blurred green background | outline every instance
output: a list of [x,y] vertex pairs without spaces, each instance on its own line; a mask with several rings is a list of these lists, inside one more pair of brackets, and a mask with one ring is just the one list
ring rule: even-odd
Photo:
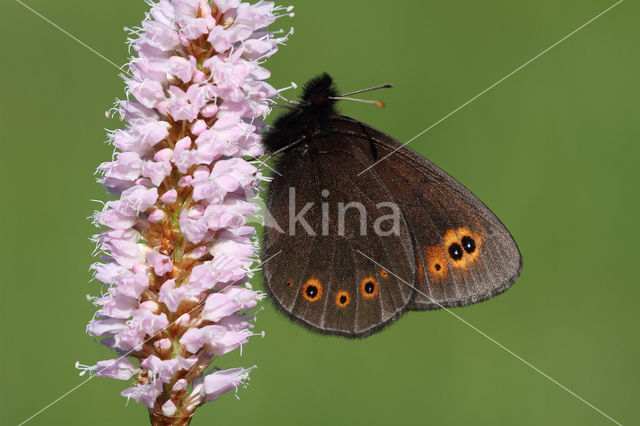
[[[621,423],[640,424],[638,381],[640,377],[638,242],[640,130],[638,126],[640,7],[627,0],[413,142],[411,146],[459,179],[497,213],[515,237],[524,255],[524,272],[509,292],[482,304],[454,310],[459,315]],[[83,331],[94,310],[84,295],[99,292],[96,283],[88,284],[94,229],[87,218],[97,206],[88,200],[106,198],[93,175],[96,166],[112,156],[103,130],[120,124],[103,116],[115,98],[125,96],[118,70],[13,0],[4,0],[0,6],[0,38],[3,42],[2,99],[0,106],[2,199],[1,292],[2,326],[0,424],[17,424],[83,381],[73,367],[76,360],[89,364],[113,356]],[[267,333],[219,363],[222,367],[258,365],[249,388],[201,408],[191,424],[338,425],[604,425],[613,423],[446,312],[411,313],[378,335],[359,341],[315,335],[287,321],[267,302],[257,325]],[[297,17],[279,20],[276,26],[297,28],[290,42],[268,64],[276,88],[304,81],[323,70],[332,73],[343,90],[354,90],[390,80],[396,89],[376,93],[389,107],[383,110],[363,105],[340,105],[345,113],[376,126],[402,141],[409,139],[614,3],[603,0],[472,1],[292,0]],[[148,7],[143,1],[30,0],[26,3],[119,65],[127,61],[124,27],[137,25]],[[89,382],[29,422],[33,425],[143,425],[149,423],[145,408],[118,396],[127,383],[99,378]]]

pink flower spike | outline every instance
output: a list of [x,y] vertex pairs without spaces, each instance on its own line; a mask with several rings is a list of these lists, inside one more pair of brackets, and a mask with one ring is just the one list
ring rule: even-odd
[[117,100],[114,115],[124,122],[108,134],[108,140],[116,150],[112,159],[99,165],[100,181],[112,198],[91,218],[102,229],[92,238],[100,261],[90,267],[101,284],[99,297],[88,297],[98,310],[85,329],[90,334],[101,338],[100,343],[123,357],[77,367],[95,376],[111,377],[132,382],[120,395],[146,406],[153,425],[187,425],[198,407],[247,382],[249,370],[239,368],[206,375],[212,360],[245,345],[252,334],[254,315],[245,312],[255,308],[262,295],[250,289],[248,281],[258,249],[254,229],[246,225],[259,209],[255,193],[259,182],[264,179],[260,170],[245,158],[264,154],[261,138],[265,118],[278,92],[266,81],[271,75],[262,65],[288,38],[267,28],[279,17],[286,16],[270,1],[256,1],[255,5],[239,0],[149,0],[150,9],[141,24],[128,32],[133,54],[125,78],[127,100]]

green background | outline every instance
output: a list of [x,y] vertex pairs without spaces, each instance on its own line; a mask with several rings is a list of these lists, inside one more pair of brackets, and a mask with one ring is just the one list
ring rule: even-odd
[[[459,179],[491,207],[513,233],[524,255],[524,274],[509,292],[491,301],[453,311],[621,423],[639,424],[638,391],[640,348],[638,341],[639,255],[638,199],[640,34],[638,5],[627,0],[413,142],[411,146]],[[84,295],[98,293],[98,285],[88,283],[93,245],[87,239],[95,230],[87,219],[97,205],[88,200],[106,198],[93,173],[98,164],[112,157],[103,129],[119,126],[103,115],[115,98],[125,96],[118,70],[13,0],[4,0],[0,6],[0,38],[2,45],[0,124],[2,147],[1,272],[1,357],[0,424],[17,424],[81,382],[73,365],[76,360],[89,364],[113,356],[84,333],[85,325],[95,311]],[[349,424],[386,425],[604,425],[613,423],[446,312],[410,313],[378,335],[359,341],[315,335],[289,322],[267,302],[257,324],[267,338],[256,337],[239,353],[222,358],[221,367],[258,365],[248,389],[239,390],[240,402],[230,394],[198,410],[192,424],[336,425]],[[386,109],[354,104],[340,105],[347,114],[374,125],[404,142],[613,4],[604,0],[471,1],[294,0],[296,18],[279,20],[276,26],[296,28],[295,37],[268,63],[274,87],[303,82],[320,71],[330,71],[345,91],[389,81],[397,87],[374,94],[388,103]],[[119,65],[128,60],[123,27],[137,25],[148,6],[142,1],[28,0],[29,5]],[[145,408],[118,396],[127,383],[98,377],[30,421],[29,425],[144,425],[148,422]]]

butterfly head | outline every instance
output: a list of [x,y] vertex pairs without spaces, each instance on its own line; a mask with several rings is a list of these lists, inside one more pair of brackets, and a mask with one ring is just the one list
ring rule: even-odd
[[340,96],[331,76],[326,73],[322,73],[305,84],[301,101],[295,102],[295,106],[286,106],[290,111],[278,118],[263,136],[263,141],[267,148],[272,152],[280,151],[289,147],[295,146],[304,147],[300,142],[308,143],[325,129],[332,127],[330,121],[337,114],[335,107],[336,101],[345,100],[377,105],[383,108],[384,104],[380,101],[359,99],[351,97],[351,95],[393,86],[386,84],[341,95]]
[[327,108],[331,110],[336,101],[334,98],[338,97],[338,92],[330,75],[326,73],[323,73],[306,83],[304,88],[301,106],[302,108],[321,109]]

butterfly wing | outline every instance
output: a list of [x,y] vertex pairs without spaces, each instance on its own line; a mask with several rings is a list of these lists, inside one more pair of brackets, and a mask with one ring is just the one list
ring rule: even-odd
[[368,180],[382,180],[394,196],[402,211],[410,231],[415,251],[415,276],[404,275],[406,280],[413,283],[417,290],[408,309],[425,310],[467,305],[485,300],[507,290],[515,281],[521,272],[522,258],[516,243],[504,225],[481,201],[459,182],[417,153],[389,136],[361,122],[345,117],[336,117],[331,126],[332,130],[347,138],[368,162],[358,173],[389,154],[395,152],[359,176]]
[[[315,331],[352,337],[367,336],[395,320],[407,307],[413,297],[413,289],[385,270],[381,265],[401,276],[413,276],[416,266],[412,243],[407,224],[401,214],[397,224],[397,234],[385,237],[374,232],[374,213],[383,210],[380,215],[389,214],[378,204],[394,199],[380,179],[363,179],[356,176],[357,172],[366,166],[369,160],[348,149],[347,141],[338,135],[311,141],[308,146],[292,148],[278,159],[267,196],[268,220],[265,228],[263,253],[265,286],[275,304],[290,317]],[[357,205],[347,203],[357,203],[365,209],[365,217]],[[340,214],[340,202],[344,208]]]

